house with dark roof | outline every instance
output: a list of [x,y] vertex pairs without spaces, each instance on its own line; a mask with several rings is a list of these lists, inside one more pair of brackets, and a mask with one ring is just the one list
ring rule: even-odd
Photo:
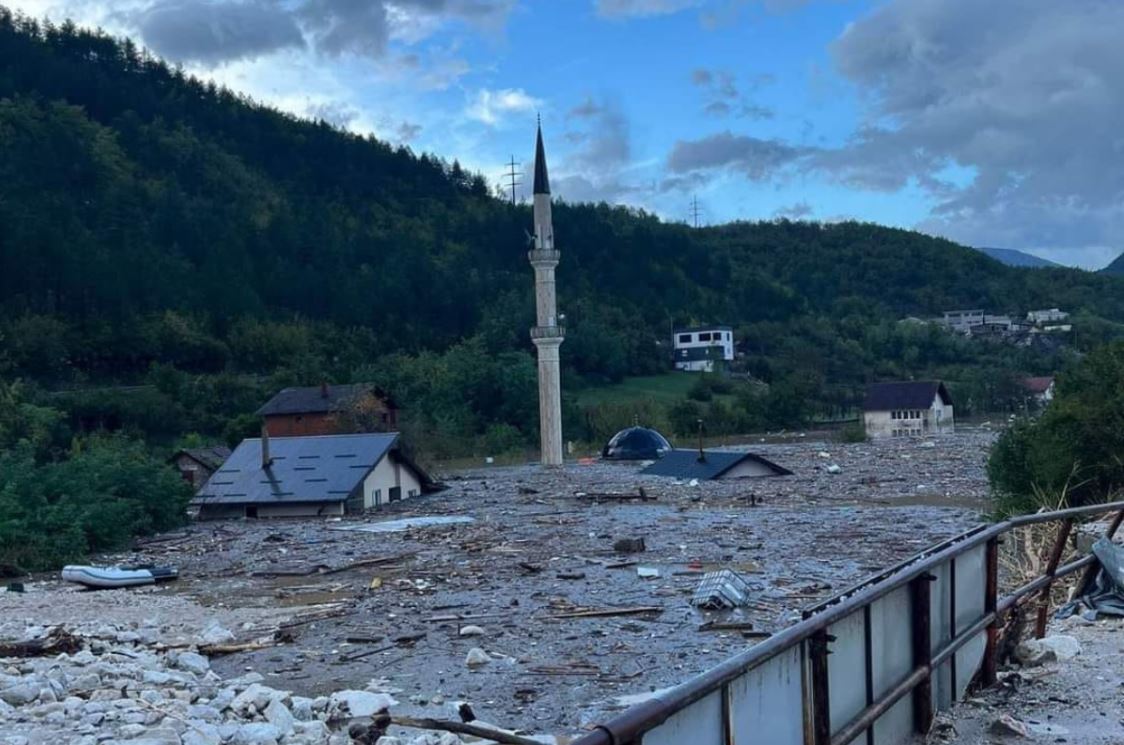
[[713,451],[690,449],[675,449],[667,453],[661,458],[639,472],[643,475],[668,477],[683,480],[721,480],[792,475],[791,471],[751,452],[725,451]]
[[391,398],[370,384],[332,385],[325,383],[319,386],[285,388],[275,395],[256,412],[262,417],[268,434],[275,437],[286,436],[342,434],[364,431],[394,431],[397,427],[397,408]]
[[195,448],[187,448],[179,450],[170,457],[169,461],[179,472],[182,478],[195,489],[201,487],[215,471],[219,469],[232,452],[228,447],[220,445]]
[[864,423],[867,435],[873,438],[884,437],[907,437],[952,432],[954,427],[954,412],[952,399],[943,383],[939,381],[903,381],[868,384],[864,404]]
[[403,452],[398,433],[388,433],[287,437],[272,437],[263,431],[263,437],[244,440],[198,492],[191,504],[198,509],[200,518],[336,516],[359,513],[436,490],[437,486],[427,474]]

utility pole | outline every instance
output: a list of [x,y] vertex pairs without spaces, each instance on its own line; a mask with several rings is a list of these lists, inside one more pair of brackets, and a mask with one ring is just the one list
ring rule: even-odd
[[518,169],[521,163],[517,163],[512,155],[509,163],[507,164],[508,168],[503,175],[508,181],[508,187],[511,193],[511,202],[512,206],[516,206],[516,188],[522,184],[521,179],[521,174]]

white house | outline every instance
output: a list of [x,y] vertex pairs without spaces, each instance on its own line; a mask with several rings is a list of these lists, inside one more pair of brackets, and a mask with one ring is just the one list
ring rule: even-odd
[[200,518],[334,516],[372,510],[402,499],[414,497],[437,488],[428,475],[402,452],[397,432],[365,434],[251,438],[243,441],[197,493],[191,504],[198,507]]
[[1043,408],[1053,400],[1055,391],[1055,379],[1051,376],[1044,376],[1042,377],[1031,377],[1023,379],[1022,384],[1027,393],[1028,404],[1032,402],[1037,408]]
[[970,310],[963,310],[945,311],[943,314],[942,323],[952,330],[964,333],[968,332],[973,326],[982,325],[985,321],[985,311],[981,309],[972,309]]
[[1030,323],[1039,324],[1054,323],[1064,321],[1069,318],[1069,313],[1056,308],[1029,311],[1027,314],[1027,319]]
[[868,386],[864,403],[864,423],[867,434],[873,438],[918,436],[951,432],[954,428],[953,402],[945,386],[940,381],[906,381],[902,382],[874,383]]
[[732,328],[728,326],[706,326],[700,327],[679,329],[673,332],[673,351],[675,368],[683,371],[700,372],[712,372],[716,361],[728,362],[734,360],[734,344]]

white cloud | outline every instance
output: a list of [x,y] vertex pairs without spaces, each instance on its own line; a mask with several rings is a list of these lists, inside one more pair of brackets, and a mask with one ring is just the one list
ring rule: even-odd
[[623,18],[652,16],[673,14],[688,9],[698,7],[703,4],[703,0],[596,0],[596,8],[599,15],[609,18]]
[[467,106],[465,113],[469,118],[491,126],[501,123],[508,115],[529,113],[542,108],[543,101],[530,95],[520,88],[497,89],[481,89],[476,92]]

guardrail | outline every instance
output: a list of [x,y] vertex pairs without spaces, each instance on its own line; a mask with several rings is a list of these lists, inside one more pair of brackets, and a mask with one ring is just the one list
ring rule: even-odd
[[[1001,523],[977,527],[858,584],[806,612],[804,620],[669,691],[630,708],[575,741],[572,745],[845,745],[859,741],[871,745],[899,745],[930,729],[935,711],[949,709],[977,676],[984,686],[996,681],[998,631],[1005,615],[1037,598],[1036,635],[1044,636],[1053,581],[1081,570],[1096,572],[1095,556],[1087,555],[1062,566],[1058,566],[1076,520],[1116,512],[1105,534],[1112,537],[1124,520],[1124,501],[1018,517]],[[999,541],[1004,534],[1023,526],[1060,521],[1061,526],[1043,575],[1001,598],[998,592]]]

